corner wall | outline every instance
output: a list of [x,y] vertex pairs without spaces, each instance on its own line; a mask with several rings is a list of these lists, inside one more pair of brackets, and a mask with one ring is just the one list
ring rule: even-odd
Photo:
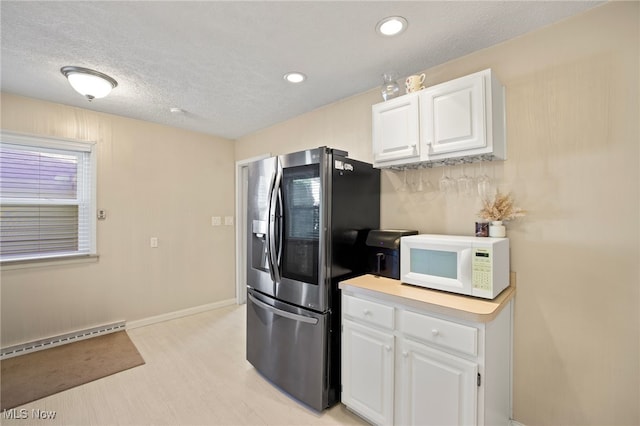
[[[232,141],[141,121],[2,93],[1,125],[4,130],[46,136],[97,141],[98,167],[97,206],[107,211],[107,220],[97,222],[98,261],[94,262],[13,269],[1,268],[1,346],[6,347],[120,320],[134,321],[205,305],[226,301],[235,297],[234,272],[234,228],[230,226],[211,227],[211,216],[234,216],[234,149]],[[153,236],[159,238],[159,248],[150,248],[149,239]]]
[[[517,273],[517,286],[514,343],[514,419],[526,425],[640,425],[640,149],[639,107],[640,89],[640,2],[612,2],[560,23],[425,71],[428,86],[491,67],[506,87],[508,161],[487,164],[485,170],[506,191],[511,191],[529,215],[507,225],[511,246],[511,269]],[[276,154],[324,145],[347,150],[353,158],[371,161],[371,105],[382,101],[377,88],[240,139],[236,146],[236,161],[269,151]],[[399,192],[403,173],[384,171],[382,175],[382,228],[417,229],[424,233],[472,234],[479,199],[447,198],[436,192],[430,194]],[[437,168],[424,171],[423,178],[436,185],[444,170]],[[482,172],[480,165],[464,169],[472,175]],[[463,172],[458,165],[451,172],[456,178]],[[420,178],[416,171],[409,178]]]

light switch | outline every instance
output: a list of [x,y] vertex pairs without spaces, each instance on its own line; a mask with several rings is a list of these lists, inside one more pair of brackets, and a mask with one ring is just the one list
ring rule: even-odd
[[213,216],[211,220],[212,227],[213,226],[221,226],[222,224],[222,218],[218,216]]
[[234,217],[232,216],[225,216],[224,221],[224,225],[227,226],[233,226],[234,222]]
[[157,248],[158,246],[158,237],[151,237],[150,240],[150,247],[153,248]]

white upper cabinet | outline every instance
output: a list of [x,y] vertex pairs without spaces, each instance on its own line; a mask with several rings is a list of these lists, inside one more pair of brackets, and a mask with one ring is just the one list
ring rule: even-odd
[[[447,160],[467,157],[490,156],[494,159],[506,159],[504,89],[491,70],[487,69],[473,74],[430,87],[424,90],[373,106],[373,143],[374,163],[375,167],[387,167],[429,162],[441,162]],[[408,124],[416,117],[407,115],[418,112],[418,125],[419,145],[408,155],[389,156],[388,153],[399,153],[403,148],[408,151],[414,141],[408,135]],[[395,105],[404,105],[417,95],[418,105],[403,110],[404,117],[384,118],[380,112],[398,109]],[[395,104],[387,106],[391,101]]]
[[420,141],[419,104],[418,93],[412,93],[373,106],[372,111],[373,133],[373,150],[374,164],[403,164],[420,160]]
[[503,87],[489,69],[480,72],[428,88],[420,93],[422,142],[427,161],[436,161],[452,158],[490,154],[502,160],[505,152]]
[[423,139],[425,145],[431,158],[454,152],[483,148],[487,147],[484,93],[485,87],[483,75],[475,74],[443,84],[438,85],[421,93],[423,101],[422,122],[425,123]]

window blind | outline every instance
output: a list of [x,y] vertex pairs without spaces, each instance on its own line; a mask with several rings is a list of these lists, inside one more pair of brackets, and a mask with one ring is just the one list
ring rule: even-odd
[[95,252],[94,192],[94,169],[92,145],[79,143],[75,141],[45,140],[34,138],[21,139],[3,135],[0,151],[0,260],[23,260],[74,255],[91,254]]

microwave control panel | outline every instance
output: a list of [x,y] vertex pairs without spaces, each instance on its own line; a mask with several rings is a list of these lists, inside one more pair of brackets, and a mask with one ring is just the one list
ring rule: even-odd
[[474,289],[490,291],[492,290],[492,248],[472,248],[472,284]]

